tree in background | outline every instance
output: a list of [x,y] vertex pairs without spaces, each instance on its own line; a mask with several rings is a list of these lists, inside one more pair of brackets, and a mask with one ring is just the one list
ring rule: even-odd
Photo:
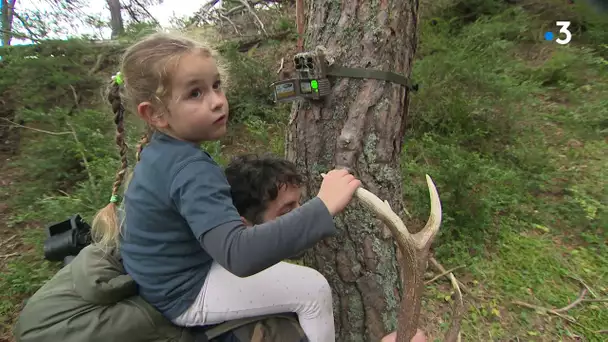
[[110,12],[111,17],[110,24],[112,30],[112,34],[111,36],[113,40],[117,38],[124,33],[124,26],[122,17],[121,12],[121,5],[120,0],[107,0],[107,4]]
[[12,30],[14,14],[14,11],[16,0],[0,0],[0,6],[1,16],[0,27],[2,31],[2,46],[9,46],[13,37]]

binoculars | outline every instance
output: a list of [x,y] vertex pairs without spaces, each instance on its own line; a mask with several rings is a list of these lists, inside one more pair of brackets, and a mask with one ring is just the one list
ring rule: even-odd
[[92,242],[91,227],[77,214],[64,221],[47,226],[47,238],[43,244],[44,259],[51,261],[63,261],[64,265],[69,264],[72,260],[81,250]]

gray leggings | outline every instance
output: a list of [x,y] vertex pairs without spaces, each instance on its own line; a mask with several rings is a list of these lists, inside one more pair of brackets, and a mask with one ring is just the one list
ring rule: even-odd
[[201,292],[192,306],[173,322],[180,326],[198,326],[215,324],[230,320],[277,313],[293,312],[297,314],[302,328],[311,342],[335,342],[335,332],[331,289],[326,279],[318,271],[307,267],[281,262],[263,271],[249,277],[241,278],[233,275],[214,261]]

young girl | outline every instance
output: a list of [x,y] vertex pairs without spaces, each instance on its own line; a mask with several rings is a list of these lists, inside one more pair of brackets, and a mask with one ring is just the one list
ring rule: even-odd
[[[325,278],[318,272],[310,268],[279,262],[311,247],[317,242],[336,233],[332,216],[344,209],[361,183],[345,170],[332,170],[324,179],[317,197],[275,220],[247,228],[233,204],[228,183],[222,170],[211,157],[199,148],[200,142],[220,139],[226,132],[228,105],[222,87],[223,74],[218,66],[215,52],[208,47],[191,40],[166,34],[154,34],[130,47],[123,56],[121,72],[117,76],[108,98],[114,111],[117,130],[116,141],[120,149],[122,164],[115,181],[109,205],[98,213],[92,224],[97,240],[110,245],[119,245],[125,268],[137,283],[141,296],[176,324],[183,326],[202,326],[240,318],[283,312],[296,312],[304,332],[312,342],[333,342],[335,338],[331,291]],[[146,122],[152,134],[144,136],[138,148],[138,160],[124,197],[124,222],[116,222],[117,194],[127,170],[127,148],[123,134],[124,109],[121,99],[124,95],[134,111]]]

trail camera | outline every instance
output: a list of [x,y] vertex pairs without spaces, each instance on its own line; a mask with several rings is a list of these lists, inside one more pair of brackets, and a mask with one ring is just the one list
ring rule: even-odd
[[418,84],[412,84],[408,78],[393,72],[365,68],[358,68],[344,67],[336,65],[329,65],[321,49],[316,49],[315,52],[304,52],[296,54],[293,60],[295,68],[295,78],[280,81],[273,83],[275,102],[282,102],[292,101],[298,98],[302,98],[312,100],[319,100],[330,94],[331,90],[330,82],[328,76],[355,78],[366,79],[374,79],[386,81],[403,85],[411,91],[418,91]]
[[320,99],[328,95],[331,90],[330,82],[327,78],[327,63],[323,54],[319,52],[303,52],[295,55],[293,60],[295,68],[295,78],[281,81],[273,83],[275,99],[278,102],[283,102],[292,101],[299,97],[314,100]]

